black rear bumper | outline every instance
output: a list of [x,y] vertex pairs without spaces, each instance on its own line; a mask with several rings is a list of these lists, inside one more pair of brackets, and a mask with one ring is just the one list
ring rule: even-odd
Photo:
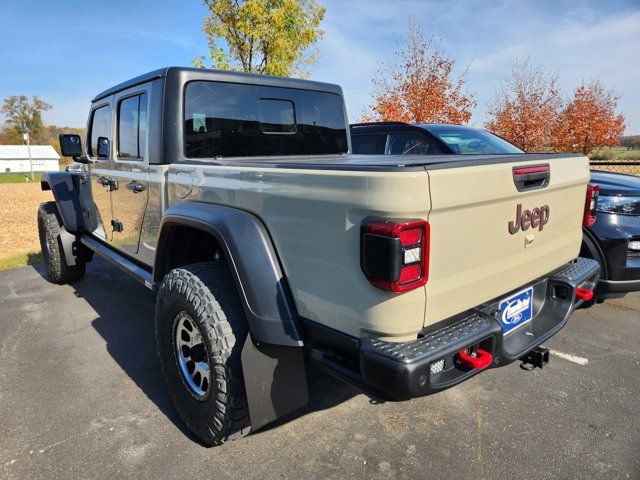
[[[486,369],[508,364],[520,358],[549,338],[562,328],[573,311],[582,304],[582,300],[576,301],[576,289],[580,287],[593,289],[597,282],[600,266],[595,260],[580,258],[548,276],[522,287],[533,286],[533,319],[528,323],[505,336],[497,319],[499,299],[489,302],[425,330],[418,339],[401,343],[384,341],[374,338],[357,340],[340,336],[339,341],[333,341],[327,331],[317,334],[325,328],[317,325],[308,328],[311,339],[317,339],[311,358],[316,364],[330,373],[358,386],[364,390],[383,398],[404,399],[427,395],[451,387]],[[459,352],[464,349],[473,351],[479,348],[492,354],[493,362],[485,368],[466,367],[460,360]],[[332,345],[338,345],[337,351],[332,349]]]

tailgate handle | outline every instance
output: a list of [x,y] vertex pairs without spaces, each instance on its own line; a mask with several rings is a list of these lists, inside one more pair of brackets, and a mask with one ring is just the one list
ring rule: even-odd
[[550,167],[547,163],[543,165],[539,165],[513,168],[513,175],[514,183],[518,191],[525,191],[544,188],[549,185],[550,175]]

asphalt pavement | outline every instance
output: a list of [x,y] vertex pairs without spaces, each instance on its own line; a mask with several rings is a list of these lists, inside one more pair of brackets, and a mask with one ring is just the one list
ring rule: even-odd
[[636,294],[575,313],[566,328],[545,344],[554,350],[549,366],[526,373],[516,364],[484,372],[469,381],[436,395],[399,403],[377,403],[352,388],[318,371],[310,370],[310,406],[267,429],[216,448],[203,448],[183,427],[166,394],[154,348],[152,293],[98,258],[89,265],[87,277],[71,287],[49,284],[40,265],[0,273],[0,477],[10,479],[116,479],[120,478],[245,479],[441,478],[640,479],[640,295]]

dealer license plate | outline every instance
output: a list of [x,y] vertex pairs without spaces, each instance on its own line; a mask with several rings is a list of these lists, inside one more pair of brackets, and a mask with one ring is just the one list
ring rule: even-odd
[[529,287],[501,301],[499,305],[499,320],[502,326],[505,335],[527,323],[532,320],[533,287]]

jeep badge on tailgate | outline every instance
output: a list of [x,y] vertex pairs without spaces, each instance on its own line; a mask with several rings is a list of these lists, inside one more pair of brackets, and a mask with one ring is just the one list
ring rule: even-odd
[[544,205],[540,207],[536,207],[531,210],[522,210],[522,205],[518,204],[516,208],[516,213],[515,220],[509,221],[508,228],[510,234],[516,234],[521,228],[523,232],[529,229],[529,227],[538,228],[541,232],[544,226],[548,221],[550,213],[550,209],[548,205]]

